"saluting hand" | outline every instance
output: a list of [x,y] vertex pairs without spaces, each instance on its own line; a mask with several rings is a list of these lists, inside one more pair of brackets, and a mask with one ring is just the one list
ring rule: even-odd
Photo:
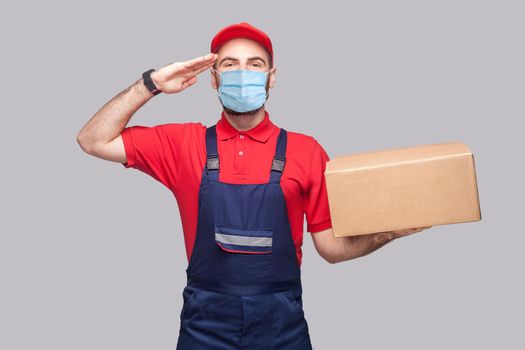
[[197,75],[211,67],[215,62],[218,56],[217,54],[212,53],[190,60],[182,62],[173,62],[153,72],[151,75],[152,80],[159,89],[166,94],[177,93],[189,87],[197,82]]

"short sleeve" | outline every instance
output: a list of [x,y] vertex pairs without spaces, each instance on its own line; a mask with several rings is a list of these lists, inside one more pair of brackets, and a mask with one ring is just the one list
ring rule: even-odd
[[304,200],[305,206],[305,212],[307,224],[307,231],[311,233],[322,231],[331,228],[332,226],[329,209],[328,200],[325,177],[324,173],[326,168],[326,163],[329,159],[328,155],[321,145],[316,141],[312,153],[309,183],[310,185],[307,189]]
[[134,168],[148,174],[169,188],[172,189],[177,180],[177,176],[180,162],[182,145],[184,141],[184,137],[187,127],[187,123],[172,123],[152,126],[145,126],[139,125],[127,127],[120,133],[123,141],[126,154],[127,162],[121,164],[127,168]]

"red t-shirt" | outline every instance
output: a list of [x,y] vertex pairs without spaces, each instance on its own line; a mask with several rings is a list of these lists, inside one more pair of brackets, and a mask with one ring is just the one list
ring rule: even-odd
[[[150,175],[171,190],[177,200],[183,229],[188,262],[191,256],[196,235],[197,224],[198,196],[202,173],[206,158],[205,136],[206,126],[198,122],[162,124],[150,127],[137,125],[125,128],[121,134],[124,144],[128,163],[122,163],[127,168],[132,167]],[[331,223],[324,176],[325,166],[329,158],[322,146],[313,137],[299,133],[288,131],[285,169],[281,177],[281,185],[285,198],[288,216],[299,265],[301,265],[302,253],[304,214],[307,222],[307,231],[311,233],[331,228]],[[280,128],[271,121],[267,111],[264,120],[248,131],[239,131],[232,126],[225,117],[223,111],[216,128],[221,169],[219,176],[221,182],[244,184],[267,183]]]

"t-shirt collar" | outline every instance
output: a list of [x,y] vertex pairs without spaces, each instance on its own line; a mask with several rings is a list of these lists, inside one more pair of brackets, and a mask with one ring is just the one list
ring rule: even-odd
[[218,139],[223,140],[229,139],[238,135],[242,133],[246,134],[253,139],[263,143],[267,141],[274,131],[275,130],[275,126],[271,120],[270,120],[268,111],[265,111],[265,116],[263,120],[257,125],[249,130],[243,131],[238,130],[230,124],[223,111],[221,115],[221,119],[217,123],[217,135]]

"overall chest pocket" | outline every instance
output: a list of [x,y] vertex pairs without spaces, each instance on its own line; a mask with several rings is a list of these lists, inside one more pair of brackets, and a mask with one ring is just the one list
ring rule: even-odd
[[236,227],[221,225],[215,225],[215,241],[217,245],[218,263],[217,270],[219,279],[227,282],[245,284],[256,284],[264,282],[270,279],[272,275],[272,261],[273,257],[272,250],[274,229],[261,228],[250,228]]
[[224,251],[232,253],[249,254],[269,254],[272,252],[273,238],[273,229],[255,228],[244,228],[221,225],[215,225],[215,240],[218,246]]

